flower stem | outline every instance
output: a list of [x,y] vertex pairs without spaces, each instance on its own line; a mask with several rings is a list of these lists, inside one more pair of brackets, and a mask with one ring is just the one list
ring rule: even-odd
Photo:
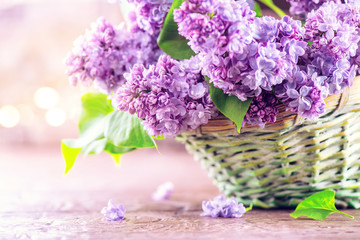
[[257,0],[260,2],[264,4],[274,11],[278,16],[282,18],[282,17],[286,15],[284,11],[274,4],[272,0]]

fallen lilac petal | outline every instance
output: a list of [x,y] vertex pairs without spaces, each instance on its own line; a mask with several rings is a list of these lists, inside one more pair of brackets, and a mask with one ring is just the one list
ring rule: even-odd
[[233,197],[228,199],[222,194],[212,199],[214,200],[204,201],[202,202],[202,206],[203,212],[200,216],[218,217],[229,218],[237,218],[242,216],[246,211],[246,210],[242,203],[238,203],[238,201]]
[[124,206],[125,205],[120,204],[119,206],[116,206],[112,200],[109,200],[108,205],[108,206],[103,208],[101,212],[107,219],[112,221],[116,221],[124,219],[124,215],[126,210]]
[[170,199],[174,189],[174,184],[171,182],[165,182],[157,187],[156,191],[152,194],[152,199],[156,201],[158,201]]

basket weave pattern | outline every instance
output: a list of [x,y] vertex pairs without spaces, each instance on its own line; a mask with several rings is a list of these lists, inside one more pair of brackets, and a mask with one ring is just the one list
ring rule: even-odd
[[283,105],[278,106],[279,110],[278,121],[262,129],[255,126],[244,126],[240,134],[237,133],[234,125],[229,119],[222,117],[210,120],[208,124],[200,127],[194,132],[189,132],[179,135],[177,139],[185,144],[188,151],[192,153],[196,160],[200,161],[215,183],[224,194],[237,197],[243,203],[265,208],[282,207],[293,207],[310,194],[326,189],[336,190],[336,202],[338,206],[360,208],[360,90],[360,79],[356,78],[351,89],[345,90],[343,94],[332,96],[326,99],[326,113],[314,122],[303,120],[293,113],[286,111]]

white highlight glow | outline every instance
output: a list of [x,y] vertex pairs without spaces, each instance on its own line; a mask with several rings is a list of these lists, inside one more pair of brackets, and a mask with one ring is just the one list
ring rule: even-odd
[[66,114],[64,110],[58,108],[54,108],[49,110],[46,112],[46,122],[51,126],[57,127],[63,125],[66,119]]
[[18,110],[18,109],[13,106],[9,105],[5,106],[0,109],[0,123],[3,127],[10,128],[14,127],[19,123],[20,119],[20,114]]
[[44,109],[49,109],[54,107],[58,102],[59,97],[57,91],[52,88],[48,87],[42,87],[37,90],[34,95],[34,100],[37,107]]

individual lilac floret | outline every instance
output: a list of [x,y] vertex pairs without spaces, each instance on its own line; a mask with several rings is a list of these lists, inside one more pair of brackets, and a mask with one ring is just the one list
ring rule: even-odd
[[279,111],[275,105],[279,102],[278,101],[274,95],[270,92],[263,92],[262,94],[257,97],[254,97],[248,110],[243,121],[243,124],[247,123],[250,124],[254,125],[258,125],[262,128],[264,128],[266,123],[273,123],[276,121],[276,117]]
[[152,194],[152,199],[156,201],[167,200],[171,198],[174,188],[174,184],[171,182],[165,182],[157,187],[156,191]]
[[229,199],[227,199],[224,195],[220,195],[211,200],[202,202],[202,206],[203,212],[200,216],[218,217],[231,218],[237,218],[242,216],[246,211],[246,210],[242,203],[238,203],[238,201],[233,197]]
[[70,77],[71,84],[75,85],[80,82],[88,87],[92,82],[99,91],[109,94],[115,90],[125,82],[123,75],[128,70],[136,63],[141,63],[147,66],[155,62],[161,52],[156,43],[156,40],[143,31],[139,31],[135,33],[130,33],[125,29],[123,25],[116,27],[109,23],[105,18],[102,17],[97,20],[85,34],[76,40],[72,51],[65,60],[67,67],[67,73]]
[[166,55],[162,55],[159,59],[156,65],[151,65],[148,69],[141,65],[136,63],[129,73],[125,74],[127,81],[116,93],[113,97],[115,107],[122,111],[127,111],[131,114],[136,114],[139,118],[144,119],[143,124],[150,134],[156,136],[173,137],[184,131],[194,129],[202,124],[206,124],[211,117],[214,116],[215,108],[209,96],[209,87],[203,76],[201,76],[197,56],[188,60],[178,61],[173,59]]
[[118,206],[116,206],[112,200],[109,200],[108,205],[108,206],[103,208],[101,212],[108,220],[114,221],[118,221],[124,219],[124,215],[126,210],[125,207],[121,204]]

